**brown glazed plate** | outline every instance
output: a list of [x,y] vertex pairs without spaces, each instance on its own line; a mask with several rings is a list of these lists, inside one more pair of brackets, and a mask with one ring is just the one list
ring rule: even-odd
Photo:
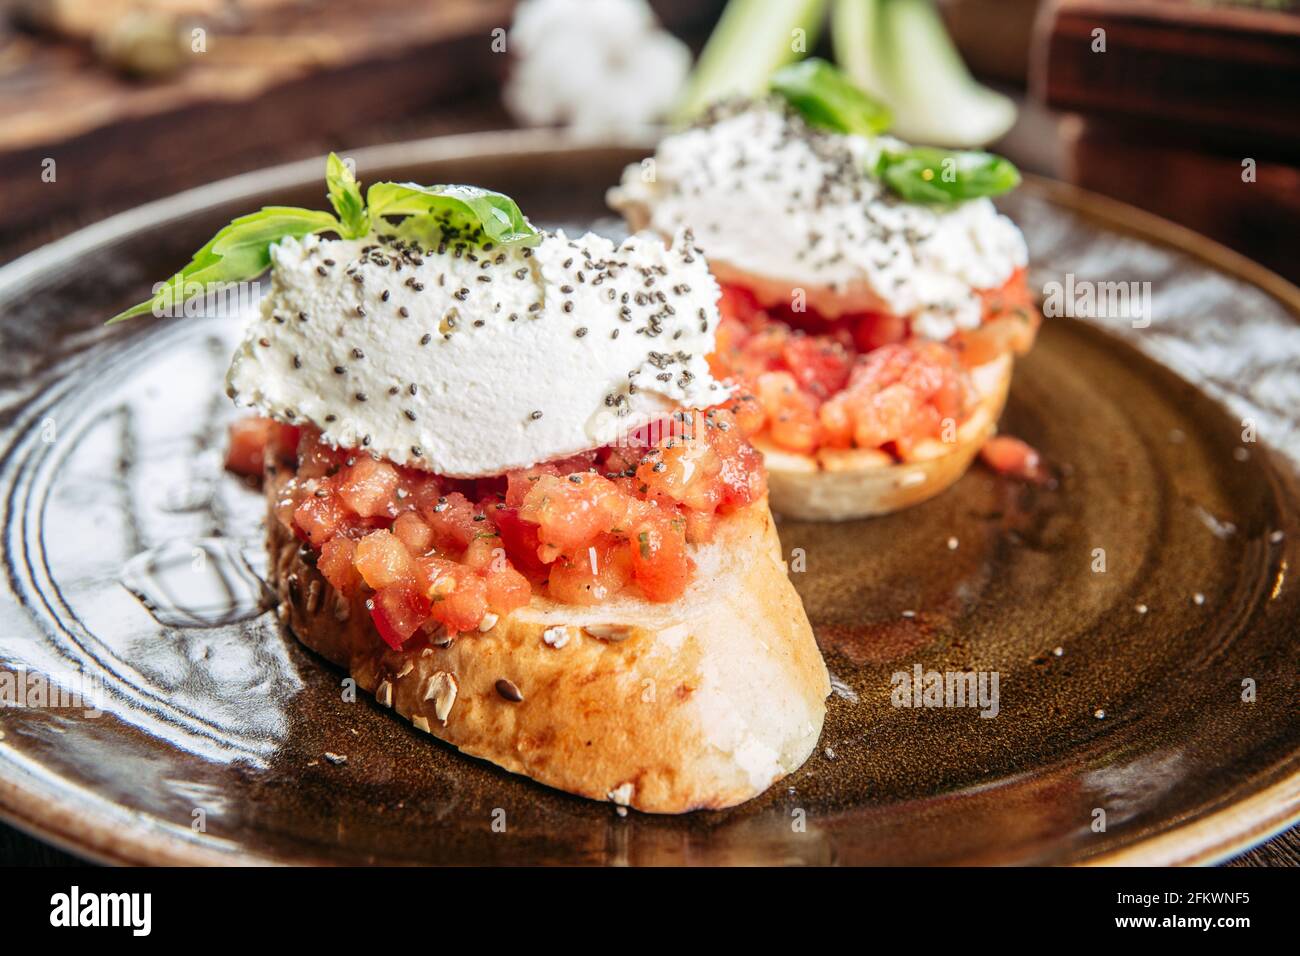
[[[0,513],[6,575],[0,589],[0,672],[98,681],[93,706],[0,708],[0,814],[17,825],[94,860],[143,863],[914,864],[1199,863],[1223,860],[1300,819],[1300,586],[1300,291],[1217,245],[1127,207],[1043,182],[1029,182],[1003,204],[1028,235],[1035,289],[1054,281],[1150,282],[1150,325],[1119,317],[1048,318],[1036,350],[1018,366],[1002,428],[1040,448],[1060,477],[1055,488],[1030,488],[976,467],[945,495],[897,516],[843,524],[781,523],[782,543],[835,683],[821,742],[805,767],[745,806],[672,818],[644,816],[557,793],[455,752],[367,701],[346,701],[339,673],[282,633],[273,610],[209,627],[151,613],[123,583],[147,573],[164,598],[178,567],[257,601],[255,569],[261,559],[260,498],[221,470],[224,425],[235,416],[221,384],[240,323],[218,316],[102,326],[234,216],[266,203],[321,204],[323,164],[313,161],[232,179],[105,221],[0,269]],[[616,231],[602,192],[644,146],[579,146],[552,133],[504,133],[415,142],[354,153],[362,178],[477,183],[513,194],[535,222]],[[925,670],[998,674],[998,710],[894,707],[892,674]]]

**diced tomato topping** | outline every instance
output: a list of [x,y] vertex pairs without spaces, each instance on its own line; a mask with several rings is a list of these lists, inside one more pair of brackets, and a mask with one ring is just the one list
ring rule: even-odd
[[355,513],[363,517],[371,517],[387,513],[388,506],[398,485],[398,473],[392,465],[367,456],[360,456],[347,471],[338,486],[338,493],[348,507]]
[[321,547],[316,566],[331,586],[348,597],[357,592],[363,582],[354,564],[356,545],[353,540],[340,535],[330,539]]
[[1041,319],[1040,313],[1034,308],[1021,308],[987,321],[976,329],[959,333],[953,340],[954,347],[958,349],[965,364],[972,367],[992,360],[1007,353],[1025,354],[1034,342]]
[[763,467],[761,455],[738,432],[735,447],[732,453],[724,457],[718,476],[723,491],[718,508],[718,513],[727,514],[756,500],[766,493],[766,474]]
[[697,411],[689,415],[681,412],[675,421],[678,433],[664,441],[660,447],[651,450],[636,470],[636,477],[642,484],[646,497],[684,504],[691,511],[713,513],[725,492],[719,478],[723,463],[713,442],[694,440],[695,435],[709,426],[704,413]]
[[741,387],[726,405],[743,436],[748,437],[755,434],[761,430],[766,420],[766,414],[757,396],[752,390],[745,388],[742,380]]
[[518,608],[527,605],[531,597],[532,588],[528,579],[503,560],[500,566],[490,565],[483,575],[486,585],[486,599],[490,609],[500,615],[506,615]]
[[327,484],[319,489],[323,494],[308,493],[293,511],[294,522],[301,534],[315,547],[319,548],[334,535],[341,532],[346,522],[348,512],[344,502]]
[[790,338],[782,352],[782,360],[791,371],[801,389],[823,399],[827,398],[844,387],[848,380],[854,355],[839,342],[822,336],[799,336]]
[[397,517],[392,526],[393,533],[411,554],[418,555],[428,552],[433,546],[434,532],[426,522],[417,514],[413,512],[405,512]]
[[1039,453],[1025,442],[1012,436],[998,435],[987,441],[981,449],[981,460],[995,472],[1032,483],[1042,483],[1049,480],[1051,476]]
[[298,451],[298,461],[297,476],[299,480],[332,477],[350,462],[357,458],[347,449],[334,447],[318,440],[318,434],[315,430],[304,428]]
[[635,530],[631,545],[632,570],[636,582],[650,600],[665,602],[675,600],[684,592],[694,567],[686,548],[684,520],[678,518],[668,519],[654,518],[641,523]]
[[684,514],[686,542],[695,545],[706,543],[712,539],[718,515],[688,510]]
[[593,605],[603,603],[621,591],[631,579],[633,574],[631,549],[626,540],[604,535],[584,549],[561,556],[552,564],[548,589],[551,596],[564,603],[580,605]]
[[399,481],[391,509],[397,513],[414,510],[423,515],[433,511],[443,494],[443,482],[436,476],[410,469],[401,469],[399,473]]
[[430,601],[415,588],[405,584],[399,584],[378,590],[369,603],[372,619],[382,639],[395,650],[399,650],[410,637],[430,616]]
[[755,384],[755,390],[766,417],[767,430],[774,442],[784,448],[805,453],[813,451],[823,440],[818,427],[817,409],[818,402],[815,396],[799,387],[796,377],[789,371],[770,371],[758,375]]
[[859,353],[869,352],[882,346],[900,343],[907,338],[908,332],[906,319],[884,313],[865,313],[859,316],[845,316],[845,321],[852,323],[854,345]]
[[354,565],[367,585],[377,590],[396,584],[403,584],[412,580],[415,570],[410,553],[398,538],[388,530],[377,530],[363,537],[356,545],[354,560]]
[[746,435],[760,435],[779,448],[808,455],[822,448],[879,448],[905,461],[919,446],[944,434],[947,423],[960,424],[973,408],[974,396],[968,370],[1007,353],[1023,354],[1031,346],[1041,321],[1021,269],[1001,288],[980,293],[985,308],[981,325],[942,343],[912,337],[907,319],[881,312],[852,313],[829,321],[812,312],[761,308],[750,293],[724,285],[718,307],[722,315],[715,353],[708,357],[712,373],[739,386],[729,406]]
[[539,554],[548,563],[560,554],[572,551],[602,534],[610,532],[626,518],[628,510],[627,496],[609,480],[597,474],[576,472],[563,477],[545,474],[538,477],[527,494],[519,513],[522,519],[537,525],[541,546]]
[[504,551],[499,534],[492,532],[481,532],[466,548],[460,559],[460,563],[475,570],[484,570],[504,556]]
[[296,461],[297,452],[300,444],[303,430],[300,426],[293,426],[277,423],[277,427],[272,433],[272,439],[271,446],[279,460],[290,463]]
[[953,352],[939,343],[916,340],[907,345],[887,345],[867,355],[855,368],[847,388],[822,406],[818,416],[824,427],[827,444],[834,446],[849,437],[853,446],[872,449],[889,446],[904,461],[921,440],[943,438],[945,420],[951,420],[954,427],[963,418],[969,400],[969,384]]
[[504,503],[510,508],[517,509],[521,506],[536,482],[544,475],[560,475],[559,469],[553,466],[544,464],[510,472],[507,477],[507,489]]
[[488,610],[487,587],[484,578],[473,570],[453,561],[436,557],[426,557],[418,562],[419,572],[417,576],[423,589],[431,603],[430,616],[453,632],[469,631],[477,628]]
[[520,517],[517,508],[502,508],[493,512],[493,518],[500,535],[503,546],[510,562],[534,580],[545,580],[549,568],[539,555],[541,544],[538,526]]
[[480,513],[477,507],[460,492],[453,492],[440,497],[430,505],[421,506],[420,513],[431,529],[434,546],[441,551],[461,553],[482,529],[476,517]]
[[753,321],[763,314],[753,293],[747,289],[733,285],[723,284],[721,288],[721,297],[719,303],[719,310],[724,318],[733,318],[745,323]]
[[236,421],[229,426],[226,468],[236,473],[247,476],[259,477],[263,474],[264,454],[272,422],[267,419],[251,417]]
[[375,627],[387,644],[398,649],[418,630],[440,626],[454,633],[479,631],[487,614],[506,615],[527,604],[536,593],[570,604],[589,605],[607,602],[631,587],[653,601],[672,601],[686,589],[694,569],[687,546],[711,540],[717,517],[761,499],[767,490],[760,456],[747,442],[741,420],[752,401],[733,398],[723,407],[674,414],[636,431],[621,444],[488,479],[461,481],[430,475],[321,442],[318,431],[304,428],[298,447],[299,468],[275,506],[276,517],[318,551],[316,566],[331,586],[348,596],[365,594]]
[[292,461],[296,453],[300,429],[261,417],[247,417],[231,424],[228,429],[228,440],[225,467],[233,472],[250,477],[261,478],[268,451],[280,460]]

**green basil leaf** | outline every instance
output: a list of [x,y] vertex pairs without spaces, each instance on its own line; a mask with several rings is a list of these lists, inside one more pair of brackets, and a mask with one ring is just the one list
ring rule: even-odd
[[884,132],[892,122],[891,110],[864,92],[841,70],[821,58],[808,58],[780,69],[771,77],[770,88],[783,97],[812,125],[839,133],[871,136]]
[[292,207],[266,207],[258,212],[237,218],[222,229],[196,253],[185,267],[173,275],[153,297],[113,317],[108,324],[151,313],[159,306],[179,309],[197,286],[205,289],[209,284],[250,280],[257,277],[270,266],[270,245],[286,237],[298,238],[311,234],[331,231],[342,234],[343,227],[331,213]]
[[541,239],[540,233],[531,225],[511,198],[500,193],[471,186],[457,185],[422,186],[412,183],[381,182],[371,185],[366,194],[372,221],[378,229],[382,217],[391,216],[430,217],[427,223],[412,223],[407,228],[407,234],[426,224],[432,230],[447,225],[457,228],[480,228],[486,237],[499,245],[534,244]]
[[911,202],[948,204],[966,200],[1002,194],[1016,187],[1022,181],[1019,172],[1011,162],[1002,157],[979,151],[947,150],[935,147],[913,147],[903,150],[882,152],[877,162],[875,173],[887,186],[904,199]]
[[327,158],[326,177],[328,197],[343,227],[342,237],[346,239],[361,238],[370,231],[370,220],[358,182],[351,169],[332,151]]
[[[154,296],[111,318],[109,324],[164,309],[179,309],[191,296],[208,291],[208,285],[254,279],[271,265],[270,246],[282,239],[332,231],[344,239],[360,239],[376,228],[407,238],[427,240],[452,228],[502,244],[534,244],[542,238],[510,197],[492,191],[461,185],[426,187],[410,183],[376,183],[367,191],[365,201],[355,176],[333,152],[327,159],[326,177],[328,197],[337,214],[293,207],[272,207],[238,218],[218,232],[183,269],[164,282]],[[384,216],[405,217],[396,228],[384,222]]]

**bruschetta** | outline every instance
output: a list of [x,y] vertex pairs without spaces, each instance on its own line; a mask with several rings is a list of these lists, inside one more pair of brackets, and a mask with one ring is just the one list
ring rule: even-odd
[[1031,348],[1041,319],[1026,283],[1027,250],[1019,230],[986,198],[1019,182],[1013,166],[990,154],[914,148],[879,133],[880,109],[850,107],[864,96],[828,64],[808,60],[777,75],[769,98],[720,103],[694,126],[663,139],[652,161],[629,166],[608,199],[634,231],[648,230],[665,236],[690,227],[722,288],[722,325],[710,363],[716,377],[733,383],[767,463],[773,509],[791,517],[835,520],[887,513],[934,496],[958,479],[995,428],[1006,397],[1014,358]]
[[[718,328],[717,286],[688,234],[613,242],[591,234],[575,238],[535,229],[508,197],[469,187],[378,183],[363,197],[350,171],[331,157],[328,179],[334,214],[276,207],[234,222],[161,289],[159,297],[206,276],[249,278],[269,264],[271,286],[230,365],[227,394],[256,413],[232,426],[228,465],[262,480],[268,502],[270,573],[287,626],[303,643],[346,671],[376,702],[467,753],[571,793],[659,814],[729,806],[753,797],[806,760],[820,733],[830,683],[802,606],[786,575],[768,504],[762,465],[707,362]],[[158,296],[123,315],[157,309]]]

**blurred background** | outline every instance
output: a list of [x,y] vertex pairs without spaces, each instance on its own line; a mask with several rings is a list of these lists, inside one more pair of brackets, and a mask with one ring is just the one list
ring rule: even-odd
[[[898,134],[920,143],[987,148],[1007,155],[1025,172],[1065,181],[1143,207],[1218,240],[1300,282],[1300,14],[1293,0],[651,0],[79,0],[0,0],[0,263],[109,214],[201,184],[268,165],[397,140],[516,126],[564,126],[575,136],[597,138],[687,116],[711,96],[760,88],[773,65],[806,53],[835,60],[894,109]],[[0,825],[0,860],[55,863],[69,858]],[[1300,863],[1300,840],[1294,831],[1242,857],[1238,863]]]
[[[0,250],[3,260],[80,224],[178,190],[269,164],[398,139],[518,125],[569,125],[588,137],[675,112],[685,97],[726,88],[726,81],[687,77],[727,5],[725,0],[147,0],[0,0]],[[961,127],[960,146],[984,139],[1027,171],[1064,180],[1142,206],[1214,237],[1296,280],[1300,278],[1294,238],[1300,219],[1300,17],[1292,0],[732,0],[730,35],[717,38],[714,74],[751,75],[796,28],[804,30],[808,52],[840,60],[923,133]],[[872,77],[874,62],[891,58],[897,75]]]

